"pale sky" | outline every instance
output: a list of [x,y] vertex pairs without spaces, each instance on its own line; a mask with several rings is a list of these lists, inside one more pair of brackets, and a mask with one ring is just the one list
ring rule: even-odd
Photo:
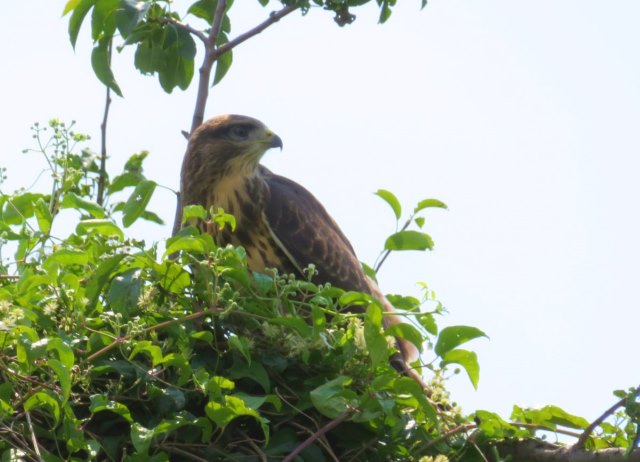
[[[488,409],[508,417],[512,406],[556,405],[593,420],[614,402],[611,390],[639,385],[640,374],[634,360],[638,330],[640,162],[637,157],[640,145],[640,2],[629,0],[604,3],[600,1],[433,0],[420,12],[420,0],[403,0],[386,25],[378,25],[375,7],[360,9],[355,23],[340,30],[327,12],[313,8],[305,18],[295,13],[235,50],[234,64],[225,80],[210,95],[206,117],[229,112],[259,117],[284,140],[284,150],[267,153],[265,165],[305,186],[321,200],[343,228],[361,259],[371,264],[394,227],[391,209],[372,193],[381,187],[395,192],[409,211],[418,200],[432,196],[449,204],[449,211],[428,211],[426,228],[437,244],[431,253],[396,253],[389,258],[378,278],[384,292],[419,295],[416,281],[426,281],[450,312],[439,325],[467,324],[482,328],[491,338],[466,345],[479,354],[481,369],[479,390],[475,392],[464,375],[453,379],[449,386],[465,410]],[[27,0],[5,4],[0,23],[2,66],[0,74],[0,166],[9,167],[4,191],[31,184],[45,166],[38,157],[20,154],[31,143],[29,125],[55,117],[77,121],[77,129],[93,135],[92,148],[98,151],[104,92],[91,70],[89,28],[82,29],[75,54],[67,40],[67,18],[59,18],[65,1]],[[131,51],[115,56],[116,75],[126,98],[115,98],[109,123],[110,172],[116,174],[130,154],[148,149],[147,176],[175,190],[185,141],[179,131],[190,127],[196,82],[189,91],[165,95],[154,77],[145,77],[133,70]],[[151,208],[165,219],[167,226],[134,226],[130,233],[151,243],[169,236],[175,205],[172,193],[159,188]],[[263,10],[256,1],[237,0],[232,17],[233,36],[262,20],[277,4]]]

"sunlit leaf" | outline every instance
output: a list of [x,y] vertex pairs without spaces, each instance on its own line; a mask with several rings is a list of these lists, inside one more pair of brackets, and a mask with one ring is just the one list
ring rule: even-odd
[[395,195],[389,191],[382,189],[380,189],[374,193],[382,198],[392,209],[397,220],[401,219],[402,210],[401,205],[399,201]]
[[455,349],[446,352],[442,357],[443,359],[440,366],[445,366],[451,364],[457,364],[463,367],[463,368],[467,373],[473,387],[477,389],[479,378],[479,365],[476,354],[470,351],[459,349]]
[[143,180],[137,184],[133,192],[125,204],[123,211],[123,225],[127,227],[131,226],[142,214],[145,210],[156,188],[156,182],[149,180]]
[[420,201],[414,209],[414,213],[416,213],[424,209],[429,208],[434,208],[432,207],[446,209],[448,208],[446,204],[436,199],[425,199],[421,201]]
[[435,347],[435,351],[437,355],[442,356],[449,351],[469,341],[479,337],[488,337],[484,332],[477,328],[469,326],[450,326],[443,329],[442,330],[439,335]]
[[431,250],[434,245],[433,241],[428,234],[412,230],[404,230],[389,236],[385,242],[385,250]]

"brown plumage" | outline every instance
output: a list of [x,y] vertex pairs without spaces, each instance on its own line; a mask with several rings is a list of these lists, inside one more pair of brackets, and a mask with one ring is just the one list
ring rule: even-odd
[[[309,264],[314,264],[317,270],[314,283],[329,283],[345,290],[371,293],[381,301],[386,311],[394,310],[372,280],[366,276],[349,241],[319,201],[307,190],[293,181],[273,173],[259,163],[262,156],[269,148],[282,147],[282,141],[261,122],[250,117],[235,115],[224,115],[208,120],[191,135],[183,166],[181,180],[182,206],[198,204],[208,208],[213,206],[222,208],[236,217],[237,223],[234,233],[226,230],[214,232],[218,244],[242,245],[246,250],[250,269],[261,273],[267,268],[275,268],[281,273],[293,273],[299,276]],[[417,358],[417,351],[411,343],[399,340],[398,345],[403,359],[396,366],[407,372],[409,363]],[[396,316],[384,316],[385,327],[400,321]]]

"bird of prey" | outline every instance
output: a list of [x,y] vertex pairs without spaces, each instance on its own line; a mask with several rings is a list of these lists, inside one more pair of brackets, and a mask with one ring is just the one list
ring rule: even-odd
[[[259,163],[265,152],[271,148],[283,148],[282,140],[261,122],[253,118],[239,115],[222,115],[208,120],[191,134],[182,168],[181,181],[181,205],[201,205],[208,209],[213,206],[222,208],[237,219],[234,233],[227,229],[213,231],[218,244],[240,246],[246,250],[249,269],[262,273],[268,268],[275,268],[282,274],[295,274],[300,277],[309,264],[315,265],[317,273],[313,280],[317,284],[327,283],[345,290],[369,293],[379,300],[388,313],[394,309],[380,291],[374,281],[367,277],[349,241],[319,201],[307,190],[291,180],[273,173]],[[397,342],[401,357],[391,361],[395,367],[411,376],[417,375],[407,364],[418,357],[414,344],[398,338]],[[401,321],[395,315],[384,315],[384,327]]]

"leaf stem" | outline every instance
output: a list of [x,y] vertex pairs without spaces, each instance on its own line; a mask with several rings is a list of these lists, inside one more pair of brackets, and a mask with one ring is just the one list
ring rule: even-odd
[[[104,203],[104,198],[107,175],[106,169],[107,149],[106,145],[107,129],[107,124],[110,106],[112,101],[111,96],[111,88],[106,84],[106,94],[103,118],[100,128],[101,132],[101,144],[100,165],[98,183],[97,203],[102,207]],[[108,47],[108,65],[111,66],[112,46],[112,40],[110,40]]]

